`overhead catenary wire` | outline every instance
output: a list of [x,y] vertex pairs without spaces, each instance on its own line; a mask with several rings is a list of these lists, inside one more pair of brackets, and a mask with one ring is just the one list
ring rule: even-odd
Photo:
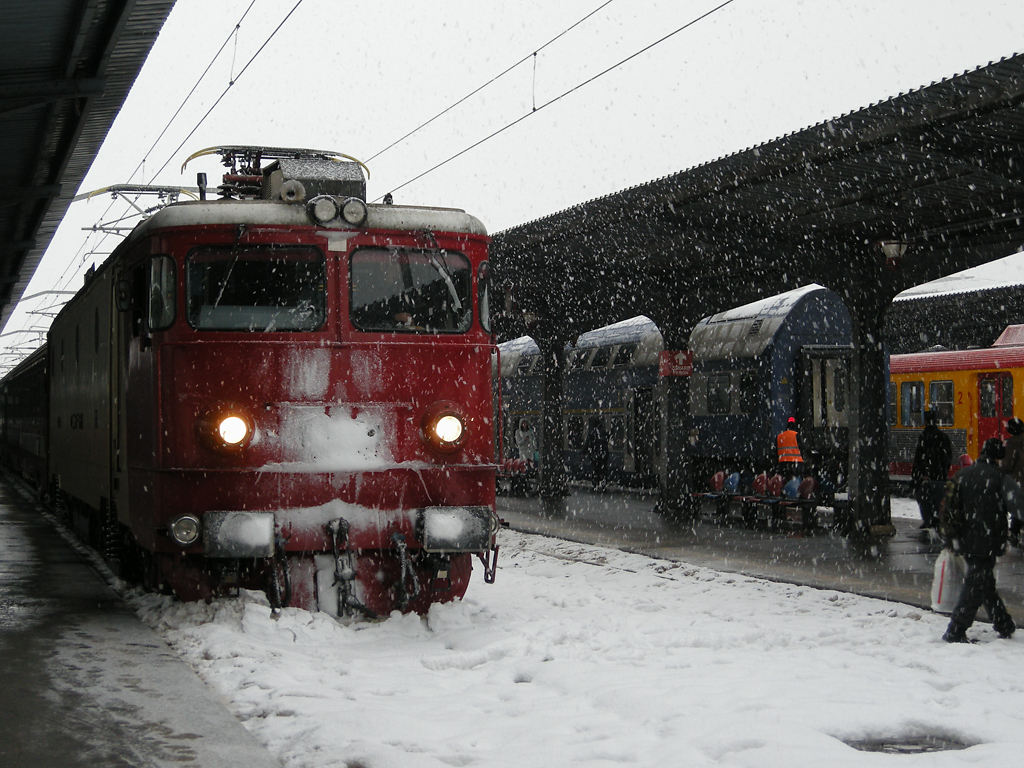
[[[588,85],[683,31],[704,20],[734,2],[734,0],[725,0],[723,2],[621,60],[543,103],[470,145],[395,187],[390,188],[389,193],[393,193],[417,181],[494,138],[555,103]],[[373,202],[379,201],[383,196],[376,197]]]
[[237,74],[230,79],[229,84],[191,130],[160,167],[150,178],[153,179],[162,172],[200,127],[247,70],[277,34],[304,1],[298,0],[295,4],[279,23]]
[[[303,0],[298,0],[250,58],[236,76],[233,72],[234,62],[232,64],[232,73],[227,86],[220,95],[158,169],[150,176],[149,183],[170,164],[174,157],[201,126],[226,95],[299,7]],[[253,0],[234,26],[202,74],[149,150],[129,178],[129,182],[144,164],[146,159],[172,123],[230,41],[234,38],[237,44],[237,31],[255,3]],[[111,232],[104,232],[99,241],[97,248],[110,236]],[[58,284],[63,280],[68,270],[75,264],[73,259],[59,279]],[[113,200],[100,217],[105,217],[113,206]],[[75,256],[81,255],[81,248]]]
[[[255,4],[256,0],[251,1],[195,83],[129,177],[128,182],[143,168],[148,158],[212,68],[231,40],[235,39],[235,51],[237,52],[238,31]],[[228,86],[213,105],[203,116],[160,168],[150,179],[154,178],[170,163],[174,156],[201,125],[226,94],[270,42],[301,4],[303,0],[298,0],[295,4],[271,33],[238,74],[234,75],[234,59],[232,63],[232,71]],[[90,241],[94,233],[100,231],[95,225],[93,231],[87,236],[54,284],[62,289],[67,287],[74,276],[85,262],[82,252],[95,253],[102,246],[111,233],[103,232],[98,242],[90,249]],[[102,221],[114,206],[116,200],[112,200],[100,215]],[[73,294],[73,291],[60,291]]]
[[[125,181],[130,183],[144,166],[149,156],[160,142],[209,73],[228,45],[234,38],[236,51],[237,49],[238,32],[257,0],[251,0],[220,46],[172,115],[167,121],[149,148],[143,155],[139,162]],[[90,240],[96,232],[102,232],[94,250],[100,248],[111,233],[101,230],[97,225],[85,239],[78,250],[55,282],[59,286],[66,285],[65,280],[70,280],[73,275],[68,274],[72,268],[78,269],[85,263],[80,260],[82,252],[89,244]],[[116,202],[114,197],[98,217],[97,221],[104,221]]]
[[370,162],[412,136],[435,121],[514,70],[528,60],[533,59],[534,65],[534,77],[536,70],[536,57],[538,53],[551,45],[572,30],[613,2],[615,0],[606,0],[606,1],[563,30],[546,42],[461,98],[374,154],[367,158],[366,163]]

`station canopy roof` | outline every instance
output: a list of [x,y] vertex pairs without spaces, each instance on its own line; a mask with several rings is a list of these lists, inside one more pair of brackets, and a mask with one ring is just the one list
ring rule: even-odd
[[5,3],[0,19],[0,143],[5,157],[0,169],[0,326],[4,326],[24,291],[139,72],[175,0],[34,0],[20,3]]
[[849,291],[884,282],[885,305],[900,290],[1013,253],[1024,243],[1024,55],[1016,55],[852,112],[735,154],[585,203],[495,234],[492,259],[498,284],[506,293],[506,310],[498,318],[499,336],[506,339],[530,331],[531,321],[548,319],[548,328],[577,332],[644,313],[664,328],[681,312],[680,334],[705,315],[815,281],[849,297]]

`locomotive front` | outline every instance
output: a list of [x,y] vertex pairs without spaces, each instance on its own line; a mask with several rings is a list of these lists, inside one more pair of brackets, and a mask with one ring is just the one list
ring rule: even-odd
[[113,281],[119,307],[112,378],[125,461],[113,468],[112,494],[142,577],[170,588],[183,599],[205,598],[241,587],[266,589],[273,603],[346,614],[386,615],[393,610],[424,612],[431,603],[461,598],[468,587],[474,555],[483,562],[485,581],[493,580],[496,555],[495,475],[490,385],[492,347],[488,313],[487,236],[479,221],[460,210],[366,204],[361,167],[332,157],[283,153],[267,168],[231,169],[227,199],[181,203],[163,208],[139,227],[122,247]]

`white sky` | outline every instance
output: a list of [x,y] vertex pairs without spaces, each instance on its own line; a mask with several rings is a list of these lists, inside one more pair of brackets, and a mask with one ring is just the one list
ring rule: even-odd
[[[370,163],[369,198],[395,190],[395,202],[465,207],[493,232],[741,150],[1019,51],[1024,5],[1012,0],[738,0],[410,185],[409,180],[715,7],[719,0],[614,0],[537,55],[483,91],[378,158],[372,155],[536,49],[603,4],[603,0],[414,3],[385,1],[352,5],[329,0],[304,0],[249,68],[238,74],[294,5],[293,0],[257,0],[232,41],[132,181],[193,185],[197,170],[218,181],[220,169],[212,159],[197,161],[181,175],[180,164],[191,151],[216,144],[257,144],[311,147],[346,152]],[[81,190],[127,181],[246,9],[251,0],[179,0]],[[92,225],[108,206],[107,197],[74,204],[26,294],[81,285],[80,273],[115,244],[95,237],[83,248],[83,228]],[[5,331],[46,321],[24,311],[52,305],[50,296],[20,306]],[[235,74],[237,82],[192,137],[185,139]]]

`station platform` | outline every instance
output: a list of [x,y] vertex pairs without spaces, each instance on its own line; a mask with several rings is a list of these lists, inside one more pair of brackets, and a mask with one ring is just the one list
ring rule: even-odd
[[[574,487],[559,511],[546,511],[538,497],[498,496],[498,514],[515,530],[558,537],[589,544],[612,547],[644,555],[772,580],[859,594],[913,605],[930,610],[934,562],[942,547],[934,533],[920,529],[920,518],[893,515],[894,535],[883,540],[871,555],[860,554],[846,539],[822,526],[807,532],[794,528],[771,532],[701,517],[687,524],[669,522],[653,511],[657,497],[629,491],[596,492]],[[998,561],[996,576],[999,592],[1018,626],[1024,625],[1024,551],[1012,549]],[[893,504],[916,514],[916,505],[911,500],[896,500]],[[977,620],[988,620],[982,608]]]
[[280,763],[263,748],[227,710],[224,704],[154,631],[141,622],[82,555],[10,485],[0,479],[0,766],[7,768],[97,768],[144,767],[155,768],[280,768]]

